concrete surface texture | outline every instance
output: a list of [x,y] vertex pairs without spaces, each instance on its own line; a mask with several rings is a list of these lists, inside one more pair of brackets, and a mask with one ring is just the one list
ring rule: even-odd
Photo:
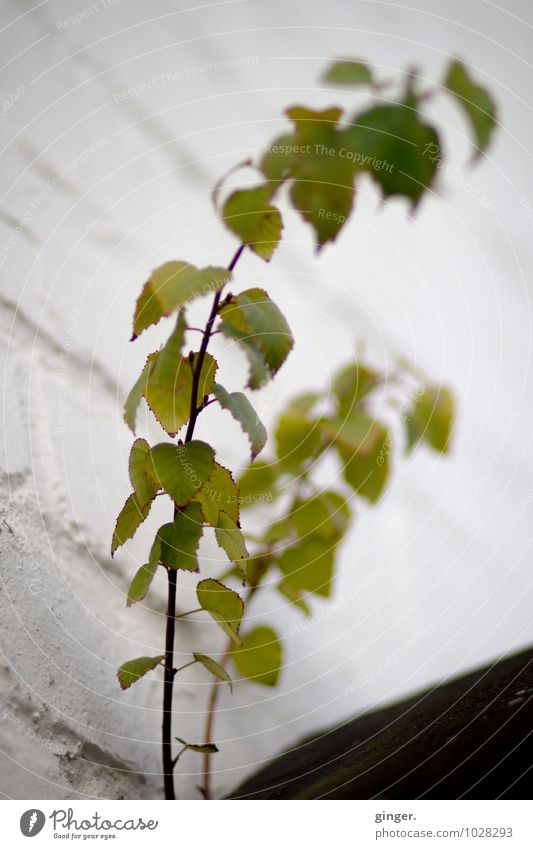
[[[233,697],[224,693],[217,729],[216,791],[226,795],[271,755],[312,731],[532,642],[530,532],[532,515],[530,270],[533,258],[533,173],[527,144],[533,71],[527,60],[533,19],[530,3],[514,0],[504,8],[482,0],[400,3],[363,0],[295,3],[253,0],[206,3],[60,0],[4,0],[0,14],[3,78],[0,233],[0,354],[2,367],[1,534],[0,793],[14,798],[159,797],[161,681],[157,673],[121,694],[114,671],[125,659],[162,650],[164,583],[160,577],[148,604],[126,611],[123,594],[149,543],[148,527],[111,562],[108,546],[115,517],[128,493],[127,460],[131,437],[121,418],[121,405],[148,352],[158,345],[166,328],[151,330],[133,346],[128,343],[134,301],[150,269],[170,258],[226,265],[236,245],[214,217],[208,192],[223,171],[256,152],[287,125],[281,111],[288,103],[349,104],[349,96],[317,85],[320,71],[332,56],[360,56],[375,64],[384,78],[414,65],[431,81],[439,81],[447,55],[463,56],[498,99],[501,127],[494,145],[475,169],[463,169],[470,155],[469,137],[457,109],[442,96],[427,105],[443,123],[450,155],[437,192],[425,199],[414,222],[401,201],[382,206],[370,182],[359,192],[356,217],[335,245],[315,257],[309,229],[288,211],[285,240],[271,266],[245,255],[237,283],[264,285],[286,314],[298,342],[285,368],[256,401],[268,425],[291,393],[327,380],[364,339],[369,358],[382,365],[401,355],[419,363],[432,379],[449,381],[460,403],[452,454],[445,461],[420,449],[408,462],[396,461],[394,482],[376,509],[357,506],[357,521],[342,550],[336,595],[306,624],[268,591],[251,618],[275,623],[286,643],[280,687],[270,692],[240,681]],[[208,681],[194,666],[176,689],[175,733],[196,740],[202,727]],[[218,443],[222,461],[235,467],[246,462],[245,440],[234,425],[210,410],[197,433]],[[224,639],[213,624],[179,623],[176,650],[220,652]],[[201,756],[190,754],[180,762],[177,795],[196,799]],[[245,366],[237,354],[225,352],[226,386],[240,389]],[[221,568],[214,548],[208,544],[201,550],[206,570]],[[191,583],[180,584],[180,610],[190,607]],[[157,440],[157,426],[143,413],[141,431]],[[153,513],[151,529],[166,515]]]

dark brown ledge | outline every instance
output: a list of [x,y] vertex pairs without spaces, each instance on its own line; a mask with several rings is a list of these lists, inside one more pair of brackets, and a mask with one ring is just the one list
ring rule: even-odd
[[397,704],[361,715],[298,744],[245,782],[232,794],[232,798],[281,799],[416,799],[420,798],[447,799],[515,799],[530,798],[533,782],[533,649],[529,649],[459,678],[429,689]]

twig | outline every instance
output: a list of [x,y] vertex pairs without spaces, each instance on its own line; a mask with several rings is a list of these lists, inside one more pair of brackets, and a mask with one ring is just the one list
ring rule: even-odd
[[200,612],[204,609],[202,608],[199,608],[195,609],[178,614],[175,615],[175,619],[179,619],[195,613]]

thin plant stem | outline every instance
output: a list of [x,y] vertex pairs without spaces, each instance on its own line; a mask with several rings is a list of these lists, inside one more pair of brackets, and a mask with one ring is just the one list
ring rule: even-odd
[[204,609],[202,608],[198,608],[196,609],[195,609],[178,614],[176,614],[175,619],[179,619],[201,611]]
[[[166,620],[165,651],[165,661],[163,697],[162,745],[165,799],[175,800],[174,778],[173,773],[175,762],[172,756],[172,717],[173,687],[175,675],[173,665],[176,613],[176,600],[177,570],[168,568],[168,590]],[[192,441],[197,418],[202,408],[198,406],[198,391],[201,372],[207,349],[213,330],[213,326],[218,313],[222,292],[222,288],[215,294],[198,355],[195,362],[191,392],[191,400],[189,421],[184,442]],[[246,246],[242,243],[235,253],[228,267],[229,272],[233,271]],[[177,513],[176,507],[173,514]]]
[[177,573],[176,569],[167,569],[168,579],[168,594],[166,618],[165,659],[163,695],[162,746],[165,799],[170,800],[175,800],[173,773],[174,765],[172,755],[172,745],[171,738],[173,683],[174,679],[173,664],[174,639],[175,631],[175,613]]
[[177,668],[173,669],[173,674],[174,676],[178,674],[181,671],[197,663],[199,661],[193,660]]
[[[217,707],[218,695],[220,691],[220,685],[225,683],[217,680],[212,685],[207,706],[207,715],[205,727],[204,738],[206,742],[211,741],[213,734],[213,730]],[[206,800],[211,799],[211,754],[207,751],[204,755],[203,766],[203,775],[202,792]],[[232,641],[228,640],[220,665],[225,668],[231,652],[232,645]]]
[[[225,683],[217,679],[212,685],[206,711],[206,721],[204,733],[204,742],[210,743],[214,735],[213,732],[217,708],[218,696],[221,689],[219,685]],[[204,754],[203,769],[203,781],[201,789],[205,799],[211,799],[211,753],[207,752]],[[252,587],[248,591],[245,602],[245,610],[247,610],[249,604],[259,587],[262,577],[259,577],[258,582]],[[220,664],[224,669],[229,659],[232,648],[232,642],[230,638],[227,643]]]

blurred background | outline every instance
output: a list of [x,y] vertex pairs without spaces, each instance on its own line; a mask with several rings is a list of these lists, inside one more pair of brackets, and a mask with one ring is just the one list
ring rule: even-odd
[[[0,793],[14,798],[160,797],[161,682],[157,674],[121,694],[115,668],[128,658],[160,653],[163,638],[165,585],[163,572],[146,604],[126,611],[125,592],[153,531],[168,515],[154,511],[145,529],[111,561],[108,550],[114,521],[129,491],[126,465],[132,438],[121,417],[123,400],[149,352],[166,336],[163,324],[129,345],[134,302],[151,269],[169,258],[201,265],[228,263],[237,245],[214,215],[209,192],[219,176],[288,127],[282,111],[289,104],[363,106],[366,95],[327,89],[318,82],[327,61],[348,55],[370,62],[385,80],[414,66],[428,82],[439,83],[449,55],[461,57],[498,101],[500,126],[490,150],[473,169],[469,136],[456,106],[438,95],[426,107],[443,128],[448,157],[436,190],[425,197],[414,220],[402,200],[383,204],[370,181],[361,187],[352,223],[316,258],[310,229],[288,211],[284,239],[270,266],[248,253],[240,262],[235,286],[263,285],[285,314],[297,340],[294,351],[275,381],[256,396],[258,410],[268,426],[293,392],[328,384],[333,372],[363,346],[367,359],[383,368],[402,355],[420,366],[432,381],[449,383],[457,397],[458,417],[451,454],[444,459],[420,447],[408,461],[396,460],[390,488],[374,508],[358,504],[354,528],[343,545],[335,593],[331,601],[317,601],[307,622],[268,591],[250,616],[276,625],[285,640],[284,669],[275,691],[242,682],[221,697],[214,788],[222,796],[277,752],[305,735],[529,644],[533,637],[530,553],[533,493],[530,273],[533,256],[533,175],[530,150],[533,10],[527,0],[512,0],[503,8],[484,0],[415,0],[409,5],[378,0],[178,2],[122,0],[4,0],[1,13],[2,101],[0,257],[0,345],[2,392],[0,535],[1,554]],[[205,672],[191,668],[176,687],[174,731],[190,741],[200,737],[209,682]],[[199,425],[198,435],[216,442],[222,462],[237,468],[246,464],[246,441],[231,419],[209,413]],[[217,626],[198,621],[177,627],[178,662],[192,647],[216,656],[225,642]],[[177,796],[197,799],[201,756],[188,753],[177,773]],[[227,388],[239,389],[246,367],[238,354],[227,354]],[[161,432],[144,412],[139,432],[157,440]],[[190,608],[191,584],[183,580],[182,609]],[[217,554],[207,544],[201,551],[208,570]],[[205,304],[190,312],[203,320]]]

